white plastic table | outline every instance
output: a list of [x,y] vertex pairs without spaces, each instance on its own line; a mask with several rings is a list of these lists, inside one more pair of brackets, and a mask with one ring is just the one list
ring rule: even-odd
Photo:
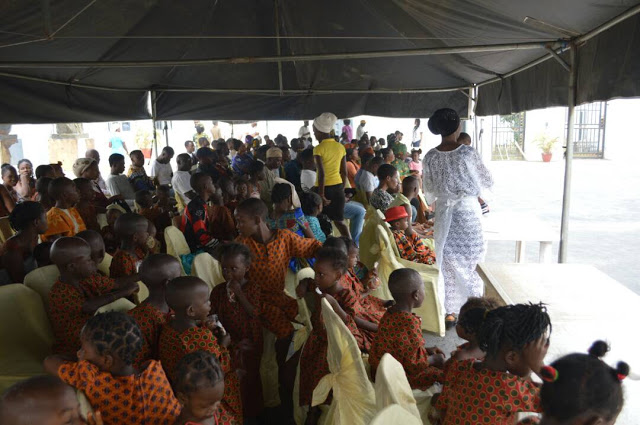
[[558,239],[558,234],[545,224],[538,219],[532,216],[503,215],[492,211],[483,217],[483,230],[485,241],[516,241],[515,260],[516,263],[524,263],[525,255],[526,242],[539,242],[539,263],[547,263],[551,261],[552,249],[552,242]]
[[[561,356],[574,352],[586,352],[595,340],[602,339],[610,343],[611,349],[604,360],[613,366],[619,360],[625,360],[631,367],[632,376],[640,377],[640,341],[634,331],[640,323],[640,297],[612,278],[590,265],[570,264],[495,264],[483,263],[478,265],[478,272],[484,281],[487,295],[496,297],[506,304],[533,302],[543,302],[547,304],[553,327],[550,348],[546,359],[549,363]],[[624,381],[625,405],[616,425],[638,424],[640,420],[640,382],[628,378]]]

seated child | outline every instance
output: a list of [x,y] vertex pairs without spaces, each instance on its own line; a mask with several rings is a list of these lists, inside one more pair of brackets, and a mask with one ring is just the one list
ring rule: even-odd
[[159,239],[163,240],[164,229],[170,225],[171,225],[171,218],[173,215],[173,207],[166,201],[167,195],[159,186],[156,193],[160,194],[162,191],[163,205],[156,201],[155,203],[151,192],[147,190],[143,190],[136,192],[136,202],[139,207],[138,213],[149,220],[155,227]]
[[140,190],[146,190],[153,191],[155,188],[153,181],[146,173],[144,166],[144,162],[145,158],[141,150],[135,150],[130,152],[131,165],[130,166],[127,175],[130,183],[133,187],[135,193]]
[[85,224],[79,213],[74,207],[79,199],[79,196],[73,181],[64,177],[55,178],[49,185],[48,190],[49,195],[56,204],[47,213],[48,230],[40,237],[44,241],[52,241],[60,237],[64,237],[73,236],[79,232],[86,229]]
[[390,274],[388,285],[395,302],[387,311],[381,319],[378,330],[371,347],[369,358],[372,376],[375,377],[376,370],[383,355],[388,352],[402,365],[406,373],[411,388],[425,390],[430,387],[436,382],[443,382],[443,373],[441,369],[444,363],[444,355],[437,348],[426,348],[421,328],[421,319],[411,311],[421,306],[424,300],[424,284],[419,273],[413,269],[405,268],[396,270]]
[[170,317],[171,311],[165,299],[166,289],[169,281],[180,276],[182,271],[179,261],[174,257],[167,254],[152,254],[141,263],[139,271],[139,277],[149,290],[149,297],[127,313],[136,320],[144,339],[142,347],[135,361],[136,368],[140,366],[150,359],[158,359],[158,342],[161,329]]
[[80,406],[75,390],[57,377],[46,375],[30,377],[15,384],[5,391],[0,400],[0,423],[15,425],[32,425],[36,424],[49,425],[102,425],[102,418],[99,411],[89,414],[86,423],[81,416]]
[[97,267],[102,263],[105,257],[105,246],[103,240],[101,236],[98,232],[91,230],[86,230],[79,233],[75,236],[84,240],[89,244],[91,251],[91,257]]
[[409,220],[407,212],[405,208],[401,206],[388,208],[385,213],[385,218],[390,226],[401,258],[418,263],[433,265],[436,262],[435,253],[428,248],[422,241],[415,231],[412,235],[408,235],[404,232],[407,229]]
[[110,277],[115,278],[136,274],[140,264],[147,254],[149,233],[149,221],[144,217],[138,214],[132,213],[124,213],[116,221],[115,226],[115,230],[120,242],[120,246],[113,256],[112,262],[110,268]]
[[271,199],[273,203],[273,209],[267,220],[268,228],[275,229],[286,229],[303,237],[311,238],[315,237],[311,230],[303,212],[300,207],[293,208],[292,186],[285,183],[278,183],[272,188]]
[[96,193],[93,189],[92,183],[90,180],[83,178],[76,178],[74,181],[79,197],[78,201],[75,206],[75,207],[85,224],[86,228],[91,230],[100,231],[100,227],[97,220],[97,213],[95,205],[94,207],[95,193]]
[[313,257],[315,253],[322,245],[314,238],[303,238],[289,231],[283,230],[272,230],[267,225],[268,208],[260,199],[249,198],[238,205],[235,211],[235,215],[239,236],[235,241],[246,245],[252,253],[253,261],[248,277],[249,281],[257,283],[261,288],[263,295],[262,305],[263,311],[264,326],[276,336],[276,356],[280,365],[284,364],[294,329],[291,323],[297,316],[298,308],[296,300],[287,295],[284,291],[284,285],[287,268],[292,257],[305,258]]
[[159,341],[159,356],[164,368],[171,380],[175,382],[177,378],[177,366],[180,360],[187,354],[200,350],[210,352],[218,358],[225,374],[225,394],[218,412],[218,419],[220,423],[227,423],[242,424],[242,404],[239,389],[238,375],[232,369],[229,353],[227,349],[231,339],[220,323],[209,317],[211,306],[209,299],[209,286],[197,277],[186,276],[176,278],[169,282],[166,293],[166,299],[168,306],[174,311],[174,316],[162,328]]
[[178,154],[176,160],[178,169],[174,174],[172,178],[172,187],[180,197],[184,205],[186,206],[190,200],[194,198],[196,194],[191,186],[190,182],[191,176],[190,171],[193,165],[191,157],[188,153]]
[[300,406],[310,406],[309,416],[314,417],[318,416],[318,407],[311,408],[311,402],[313,391],[324,376],[330,373],[327,358],[327,336],[321,312],[321,299],[326,299],[354,336],[361,350],[365,351],[370,347],[371,337],[378,329],[376,318],[369,314],[361,305],[352,290],[344,286],[342,277],[346,272],[348,263],[347,257],[343,250],[328,247],[324,247],[316,252],[316,261],[314,265],[315,279],[306,279],[300,283],[296,291],[299,297],[312,298],[312,304],[309,308],[313,311],[311,319],[313,328],[303,348],[300,359],[299,398]]
[[540,395],[543,414],[540,424],[614,424],[624,404],[622,382],[630,374],[629,365],[624,362],[618,362],[615,369],[605,363],[601,359],[609,350],[608,344],[603,341],[595,341],[587,354],[575,353],[567,355],[557,360],[550,365],[543,368],[543,384],[540,391]]
[[245,369],[246,375],[240,378],[240,389],[242,397],[243,411],[245,419],[257,417],[261,413],[263,406],[263,399],[260,372],[260,365],[263,347],[262,325],[260,321],[262,304],[261,300],[262,296],[260,288],[257,283],[248,280],[247,275],[251,265],[251,254],[248,248],[244,245],[236,243],[224,244],[220,253],[221,267],[225,282],[214,287],[210,297],[212,313],[216,314],[231,337],[230,351],[237,353],[232,359],[233,369]]
[[218,413],[225,389],[224,380],[224,373],[216,357],[211,353],[204,351],[196,351],[184,356],[178,364],[174,386],[176,396],[182,406],[181,413],[173,425],[192,425],[196,424],[211,425],[222,423]]
[[122,424],[125,417],[128,424],[172,423],[180,414],[180,406],[174,394],[160,362],[153,360],[147,362],[140,371],[134,367],[133,363],[142,346],[143,337],[134,319],[121,312],[108,312],[93,316],[87,322],[80,335],[81,347],[77,354],[79,361],[67,361],[61,356],[49,356],[44,361],[45,371],[56,376],[77,389],[83,391],[92,407],[100,411],[105,425]]
[[105,245],[106,252],[111,255],[114,255],[119,246],[119,241],[115,231],[115,223],[118,218],[123,214],[122,210],[116,206],[112,206],[108,207],[106,213],[107,225],[101,229],[101,234],[103,238]]
[[383,212],[387,210],[394,199],[400,188],[398,173],[395,167],[390,164],[383,164],[378,167],[377,174],[379,182],[378,188],[374,189],[369,199],[370,205]]
[[327,238],[321,227],[318,215],[322,212],[323,206],[322,198],[317,193],[311,192],[303,192],[300,197],[302,208],[304,215],[315,238],[323,244]]
[[36,182],[36,189],[37,193],[34,198],[34,200],[41,203],[46,213],[55,205],[55,201],[52,200],[48,192],[48,188],[53,179],[49,177],[40,177]]
[[410,235],[416,231],[420,237],[427,237],[427,230],[422,224],[413,224],[416,222],[418,215],[418,209],[411,203],[418,199],[419,189],[422,182],[415,176],[407,176],[402,182],[402,191],[400,192],[389,206],[389,208],[397,206],[401,206],[405,208],[410,219],[405,234]]
[[51,260],[58,267],[60,275],[48,294],[49,304],[48,314],[55,339],[52,351],[56,353],[66,354],[75,353],[80,347],[80,332],[85,323],[99,308],[120,298],[128,296],[138,291],[137,275],[116,281],[111,278],[102,276],[97,273],[96,265],[91,256],[91,249],[88,243],[78,237],[64,237],[55,241],[51,248]]
[[542,377],[545,356],[548,349],[551,326],[550,319],[545,307],[541,304],[519,304],[500,307],[488,312],[486,317],[477,334],[479,347],[487,354],[483,361],[471,359],[453,363],[447,370],[443,390],[432,403],[442,418],[442,424],[447,425],[461,423],[477,423],[480,418],[491,417],[494,424],[504,424],[511,423],[518,412],[540,412],[540,387],[529,378],[532,371]]
[[484,359],[485,354],[478,345],[477,334],[487,312],[499,307],[498,302],[492,298],[480,297],[470,297],[465,304],[461,307],[456,328],[456,332],[459,338],[468,341],[457,348],[451,355],[450,361],[460,361],[470,359],[476,359],[480,360]]

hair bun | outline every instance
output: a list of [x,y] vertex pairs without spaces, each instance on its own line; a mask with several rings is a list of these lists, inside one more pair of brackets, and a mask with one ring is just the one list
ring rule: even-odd
[[593,356],[597,358],[601,358],[604,357],[609,350],[609,346],[606,342],[601,340],[596,340],[592,345],[588,351],[589,355]]
[[617,363],[615,370],[617,376],[620,381],[629,375],[630,371],[630,367],[629,366],[626,362],[621,361]]

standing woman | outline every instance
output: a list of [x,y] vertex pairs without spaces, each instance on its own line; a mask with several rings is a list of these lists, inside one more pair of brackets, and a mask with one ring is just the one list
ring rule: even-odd
[[31,200],[35,193],[35,185],[36,181],[33,175],[33,167],[32,162],[28,159],[21,159],[18,163],[18,175],[19,177],[15,189],[20,200]]
[[422,128],[420,127],[420,123],[421,123],[420,119],[415,119],[412,138],[412,147],[417,149],[420,147],[422,138]]
[[315,119],[313,125],[313,134],[320,144],[313,149],[314,158],[317,170],[316,190],[318,194],[322,197],[324,205],[323,211],[333,221],[342,235],[351,238],[350,232],[344,221],[345,194],[344,185],[347,179],[346,152],[344,146],[337,142],[330,134],[334,128],[337,118],[334,114],[325,112]]
[[444,300],[447,329],[457,323],[456,314],[469,296],[483,296],[483,284],[476,271],[477,264],[484,256],[484,244],[481,220],[481,210],[477,199],[483,189],[492,188],[493,181],[490,173],[475,149],[457,143],[457,138],[461,130],[459,116],[454,110],[446,108],[435,111],[427,124],[431,132],[442,137],[441,144],[428,152],[423,161],[423,182],[425,195],[429,204],[436,201],[436,213],[434,233],[436,252],[436,262],[440,269],[439,294]]

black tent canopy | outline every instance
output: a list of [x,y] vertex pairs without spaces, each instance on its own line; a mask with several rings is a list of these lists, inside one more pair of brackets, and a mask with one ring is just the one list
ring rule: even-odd
[[[519,70],[544,56],[569,58],[565,50],[578,41],[578,103],[640,94],[640,24],[638,0],[526,0],[231,0],[128,0],[15,0],[0,3],[0,121],[8,123],[68,122],[150,118],[147,99],[153,91],[155,119],[210,119],[241,120],[310,118],[322,111],[332,111],[342,117],[364,114],[394,117],[427,116],[437,108],[449,105],[467,117],[471,98],[477,98],[477,114],[507,113],[540,107],[566,105],[569,73],[553,58],[515,74]],[[625,19],[593,37],[580,37],[621,15]]]

